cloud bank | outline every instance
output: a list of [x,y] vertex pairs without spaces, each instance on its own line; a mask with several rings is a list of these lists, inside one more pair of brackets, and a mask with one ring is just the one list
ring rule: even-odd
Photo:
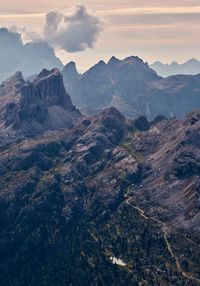
[[83,5],[78,5],[73,13],[69,15],[56,11],[52,11],[46,14],[46,22],[42,33],[41,38],[52,46],[56,48],[62,49],[70,53],[83,51],[89,48],[93,48],[103,29],[104,24],[101,19],[90,11]]

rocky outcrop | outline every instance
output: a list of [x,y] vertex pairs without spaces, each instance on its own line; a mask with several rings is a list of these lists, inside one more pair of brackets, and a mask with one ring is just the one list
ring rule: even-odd
[[53,69],[51,72],[45,69],[34,79],[33,83],[39,91],[41,95],[42,99],[44,99],[47,105],[50,106],[57,105],[61,105],[65,108],[69,110],[71,109],[74,110],[74,106],[72,104],[70,96],[66,93],[63,82],[63,79],[58,69]]
[[141,131],[144,131],[149,129],[150,125],[150,124],[145,116],[142,116],[138,118],[134,121],[134,125],[136,128],[137,129]]
[[176,159],[175,157],[174,167],[175,175],[179,178],[185,179],[186,178],[196,175],[200,176],[200,158],[196,158],[198,157],[192,152],[190,152],[182,151]]
[[20,104],[20,110],[17,116],[16,122],[14,124],[14,128],[22,128],[26,132],[43,132],[46,130],[58,130],[63,128],[67,128],[71,127],[76,120],[80,117],[80,113],[72,104],[70,97],[66,92],[63,83],[62,77],[60,74],[59,70],[55,69],[51,71],[44,70],[35,78],[34,82],[26,84],[22,90],[22,94]]
[[70,97],[66,92],[63,84],[63,80],[59,70],[55,69],[51,71],[44,69],[34,80],[33,82],[25,82],[22,77],[22,73],[17,73],[11,78],[2,84],[0,88],[1,94],[0,99],[2,102],[1,123],[4,129],[22,133],[26,136],[34,136],[43,133],[48,130],[57,130],[71,127],[78,119],[81,115],[79,111],[73,106]]

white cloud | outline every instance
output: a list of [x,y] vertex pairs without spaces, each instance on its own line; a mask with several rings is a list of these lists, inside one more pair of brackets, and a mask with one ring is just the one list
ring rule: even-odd
[[104,24],[100,18],[95,14],[90,11],[83,5],[78,5],[73,13],[69,15],[56,11],[49,12],[46,16],[46,22],[43,31],[42,35],[42,39],[46,41],[51,45],[56,48],[62,49],[70,53],[75,52],[83,51],[89,48],[93,48],[103,29]]
[[41,28],[34,31],[27,28],[23,26],[18,26],[12,25],[9,30],[20,33],[24,42],[29,42],[42,41],[46,42],[50,45],[57,50],[63,50],[69,53],[80,52],[85,50],[88,48],[93,48],[96,42],[100,36],[104,28],[104,23],[102,19],[93,12],[89,10],[83,5],[77,5],[72,13],[62,13],[58,11],[53,11],[49,12],[45,15],[45,23]]

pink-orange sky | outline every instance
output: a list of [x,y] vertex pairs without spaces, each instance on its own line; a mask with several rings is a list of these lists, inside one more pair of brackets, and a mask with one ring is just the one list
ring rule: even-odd
[[169,62],[173,60],[181,62],[193,57],[200,59],[200,0],[164,0],[160,1],[156,0],[92,0],[81,1],[70,0],[66,1],[62,0],[23,0],[21,1],[15,0],[0,1],[0,26],[24,26],[32,31],[38,31],[44,24],[45,14],[52,10],[60,10],[67,15],[76,4],[83,4],[90,10],[94,11],[104,22],[104,30],[98,40],[93,49],[88,49],[82,52],[70,53],[57,49],[57,53],[61,58],[64,63],[72,60],[76,61],[80,70],[84,70],[97,61],[101,59],[107,60],[113,55],[122,58],[129,55],[137,55],[149,62],[160,60],[164,62]]

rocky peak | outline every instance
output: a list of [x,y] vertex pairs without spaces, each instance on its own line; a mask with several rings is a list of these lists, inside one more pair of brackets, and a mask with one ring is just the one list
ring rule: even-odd
[[64,67],[63,72],[64,73],[67,75],[68,75],[72,76],[70,75],[78,76],[78,73],[75,62],[72,61],[70,62]]
[[20,34],[9,30],[5,28],[0,28],[0,81],[1,82],[11,76],[15,71],[20,70],[23,74],[25,78],[32,76],[38,73],[43,68],[51,69],[55,67],[62,69],[63,67],[62,63],[56,56],[54,51],[52,47],[48,44],[42,41],[36,41],[30,42],[23,44]]
[[144,64],[144,61],[140,58],[137,56],[130,56],[126,58],[125,57],[124,62],[129,62],[133,63],[137,62],[143,64]]
[[116,136],[114,142],[117,142],[121,137],[125,129],[127,129],[127,122],[125,117],[114,107],[112,107],[105,109],[100,115],[100,121],[101,121],[103,126],[112,133],[114,132]]
[[120,62],[120,60],[114,56],[112,56],[108,62],[109,66],[110,65],[116,64]]
[[104,72],[107,68],[107,67],[106,63],[102,60],[100,61],[88,70],[85,74],[91,74],[96,76],[96,74]]
[[5,47],[7,48],[8,45],[10,45],[10,49],[13,49],[13,47],[18,48],[23,46],[22,40],[20,34],[13,32],[10,31],[6,28],[0,28],[0,36],[1,40],[0,44],[0,48],[4,48]]
[[21,90],[25,83],[22,73],[18,71],[12,76],[8,79],[3,82],[2,83],[0,86],[0,96],[3,95],[12,95],[14,96],[21,92]]
[[185,64],[199,64],[199,61],[197,59],[193,58],[189,59],[188,62],[187,60]]
[[[143,61],[142,59],[137,56],[131,56],[126,58],[122,61],[125,63],[126,63],[130,64],[138,68],[139,69],[143,69],[147,70],[152,73],[152,71],[149,67],[148,63]],[[155,73],[156,74],[154,70],[153,73]]]
[[[80,112],[73,106],[69,95],[65,90],[62,77],[58,69],[48,70],[44,69],[34,80],[33,82],[25,82],[20,72],[17,73],[11,78],[4,83],[3,82],[5,98],[4,102],[6,103],[3,118],[5,118],[5,128],[10,127],[17,131],[22,131],[25,136],[34,136],[38,134],[43,133],[48,130],[57,130],[71,127],[76,120],[81,116]],[[8,94],[10,91],[13,95],[18,94],[17,101],[11,98],[7,101]]]
[[[42,68],[51,69],[55,67],[62,69],[63,67],[61,61],[57,58],[53,49],[50,45],[44,42],[36,41],[34,42],[30,42],[24,45],[23,48],[22,54],[20,60],[20,68],[26,76],[32,76],[33,74],[37,74]],[[34,60],[31,63],[31,68],[29,64],[29,62],[30,64],[30,58]]]
[[[43,69],[41,73],[36,77],[33,83],[36,87],[41,97],[45,101],[48,106],[60,105],[64,108],[69,110],[70,109],[74,109],[69,95],[66,93],[65,88],[63,82],[63,78],[59,70],[57,69],[53,69],[50,71]],[[23,93],[26,94],[26,92]]]
[[68,63],[64,68],[62,72],[64,79],[64,83],[67,90],[68,91],[70,91],[70,86],[75,83],[78,79],[80,75],[79,74],[77,70],[75,62],[72,62],[72,61]]

